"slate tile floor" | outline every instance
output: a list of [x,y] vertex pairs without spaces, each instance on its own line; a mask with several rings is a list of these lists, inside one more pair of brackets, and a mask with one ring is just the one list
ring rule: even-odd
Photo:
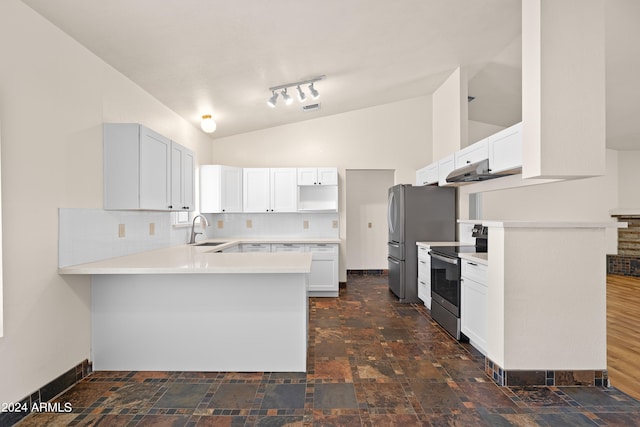
[[613,388],[579,387],[537,387],[499,388],[483,372],[483,357],[468,345],[457,343],[432,321],[423,306],[398,304],[388,290],[386,277],[352,275],[338,299],[311,299],[308,362],[308,373],[119,372],[96,372],[58,397],[56,401],[72,403],[74,412],[66,414],[33,414],[21,421],[20,426],[256,426],[583,426],[640,426],[640,403]]

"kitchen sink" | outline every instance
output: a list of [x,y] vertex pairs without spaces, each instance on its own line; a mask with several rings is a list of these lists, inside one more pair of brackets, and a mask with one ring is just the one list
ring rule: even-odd
[[204,243],[199,243],[194,246],[215,246],[222,245],[228,242],[202,242]]

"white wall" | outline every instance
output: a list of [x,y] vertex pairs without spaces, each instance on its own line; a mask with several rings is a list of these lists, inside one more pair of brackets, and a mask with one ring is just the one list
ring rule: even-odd
[[210,139],[196,129],[48,22],[18,0],[3,0],[0,4],[0,50],[3,56],[0,66],[0,120],[2,126],[2,206],[4,265],[4,336],[0,341],[0,402],[11,402],[26,396],[90,356],[90,290],[88,277],[65,277],[58,275],[58,207],[102,208],[102,123],[109,121],[140,122],[194,150],[198,161],[211,158]]
[[433,94],[433,129],[432,133],[434,142],[433,155],[434,160],[438,160],[461,149],[468,145],[468,85],[466,72],[458,67]]
[[[502,182],[518,180],[515,176],[461,187],[459,193],[461,199],[476,191],[482,191],[482,207],[483,219],[492,220],[545,220],[612,221],[609,211],[618,207],[618,155],[616,151],[606,150],[606,175],[598,177],[560,181],[501,190],[485,191],[488,186]],[[616,253],[617,239],[615,229],[607,230],[607,253]],[[467,204],[465,200],[460,200],[459,205]],[[461,217],[466,213],[460,211]]]
[[619,175],[618,184],[618,196],[619,200],[617,208],[636,209],[640,210],[640,151],[618,151],[618,158]]
[[393,170],[353,170],[346,170],[346,194],[347,198],[346,215],[347,254],[346,259],[346,270],[375,270],[388,268],[388,244],[387,208],[388,198],[388,188],[393,185]]
[[[340,238],[346,240],[346,222],[345,169],[395,169],[395,183],[415,183],[415,170],[430,163],[432,158],[432,143],[431,126],[432,112],[430,95],[407,100],[272,128],[214,140],[211,163],[248,167],[285,167],[330,166],[339,167],[339,188]],[[345,267],[346,247],[343,242],[340,249],[340,281],[346,281],[346,271]],[[285,109],[278,110],[276,114],[287,114]],[[273,110],[265,110],[265,114],[272,114]]]

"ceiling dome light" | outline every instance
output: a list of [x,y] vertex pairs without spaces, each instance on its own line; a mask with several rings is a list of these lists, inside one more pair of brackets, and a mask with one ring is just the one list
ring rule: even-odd
[[319,93],[314,87],[314,83],[312,82],[308,87],[311,95],[313,99],[318,99],[319,97]]
[[204,115],[202,116],[201,129],[206,133],[212,133],[216,130],[217,126],[211,115]]
[[274,107],[276,106],[276,103],[278,95],[279,94],[274,91],[272,91],[272,95],[267,102],[268,105],[273,108]]
[[304,101],[306,98],[306,96],[304,92],[303,93],[299,84],[297,87],[298,94],[298,98],[300,102],[304,102]]
[[285,88],[281,93],[283,98],[286,105],[291,105],[293,101],[293,100],[290,95],[287,94],[287,89]]

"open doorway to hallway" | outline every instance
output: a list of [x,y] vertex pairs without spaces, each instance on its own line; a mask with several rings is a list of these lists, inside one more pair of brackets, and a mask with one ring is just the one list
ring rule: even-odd
[[345,178],[346,186],[346,235],[347,247],[346,266],[347,272],[375,272],[379,273],[388,268],[387,257],[387,242],[388,238],[387,217],[387,207],[388,189],[394,185],[394,170],[347,169]]

